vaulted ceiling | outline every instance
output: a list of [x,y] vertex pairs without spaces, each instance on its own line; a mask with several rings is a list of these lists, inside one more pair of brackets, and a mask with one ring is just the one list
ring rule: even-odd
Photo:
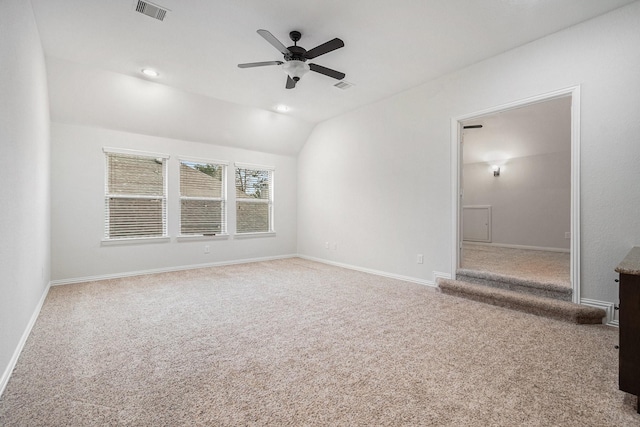
[[[270,109],[281,103],[291,107],[290,115],[317,122],[408,89],[446,73],[500,53],[629,3],[633,0],[395,0],[304,1],[272,0],[213,1],[209,0],[156,0],[159,5],[170,9],[163,22],[135,12],[135,0],[32,0],[45,51],[48,55],[129,75],[137,75],[142,67],[153,67],[161,73],[158,82],[196,93],[244,105]],[[308,49],[339,36],[345,43],[345,47],[317,58],[314,62],[346,73],[346,80],[356,86],[346,90],[334,88],[335,80],[316,73],[306,75],[295,90],[285,90],[285,74],[277,67],[239,69],[236,64],[245,62],[281,60],[283,56],[256,33],[256,29],[267,29],[288,47],[292,43],[287,34],[293,29],[303,32],[300,44]]]
[[550,153],[571,152],[571,97],[562,97],[490,114],[481,117],[464,121],[465,126],[481,125],[481,128],[469,128],[464,130],[463,164],[483,162],[489,164],[495,164],[509,159]]
[[[46,56],[51,58],[141,79],[150,79],[139,74],[142,68],[149,67],[158,70],[161,75],[152,81],[187,92],[248,107],[272,111],[280,104],[287,105],[289,117],[312,125],[332,117],[391,96],[443,75],[571,26],[632,2],[633,0],[311,0],[217,0],[157,0],[157,4],[170,10],[162,22],[135,11],[137,0],[31,0]],[[285,90],[286,76],[279,66],[239,69],[237,63],[282,60],[282,54],[255,32],[259,29],[266,29],[287,46],[292,44],[288,36],[290,31],[298,30],[303,34],[299,45],[309,49],[336,37],[344,41],[345,47],[316,58],[312,62],[346,73],[345,80],[354,86],[345,90],[334,87],[337,80],[312,72],[304,76],[295,89]]]

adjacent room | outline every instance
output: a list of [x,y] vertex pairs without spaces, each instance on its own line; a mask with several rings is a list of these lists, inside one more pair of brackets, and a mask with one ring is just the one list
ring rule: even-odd
[[571,300],[573,282],[570,274],[571,204],[571,150],[571,98],[565,96],[483,116],[465,121],[462,138],[462,254],[457,276],[479,276],[490,274],[508,279],[534,280],[556,290],[563,299]]
[[531,0],[337,1],[2,0],[0,19],[0,177],[0,232],[0,425],[620,425],[639,425],[639,353],[632,350],[637,311],[629,301],[640,270],[629,253],[640,244],[640,123],[637,95],[640,91],[640,0]]

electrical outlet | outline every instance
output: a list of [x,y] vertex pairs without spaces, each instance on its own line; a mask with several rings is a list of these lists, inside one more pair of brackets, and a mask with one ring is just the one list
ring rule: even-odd
[[325,249],[329,249],[329,242],[325,242]]
[[205,245],[204,248],[204,252],[205,254],[209,254],[210,252],[210,245]]
[[566,240],[567,239],[571,239],[571,233],[569,232],[565,232],[564,236]]
[[418,254],[417,257],[417,263],[419,264],[423,264],[424,260],[423,254]]

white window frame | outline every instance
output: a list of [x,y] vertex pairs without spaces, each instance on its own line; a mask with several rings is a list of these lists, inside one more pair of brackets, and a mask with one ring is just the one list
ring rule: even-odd
[[[234,207],[234,211],[236,214],[236,226],[234,238],[238,239],[256,237],[266,237],[275,236],[274,217],[275,171],[275,167],[255,164],[235,162],[234,164],[233,187],[235,196],[236,188],[236,169],[244,169],[265,171],[269,172],[269,199],[242,199],[236,198]],[[269,230],[264,232],[238,232],[237,227],[237,203],[264,203],[268,205],[268,222]]]
[[[183,162],[202,164],[209,164],[223,167],[222,178],[222,193],[220,198],[194,197],[184,196],[180,193],[179,201],[180,203],[179,208],[180,216],[178,236],[178,240],[209,240],[224,239],[228,238],[228,208],[227,185],[227,177],[229,162],[225,161],[179,156],[179,168]],[[224,217],[220,232],[213,235],[195,234],[182,234],[182,200],[205,200],[218,201],[222,202],[223,216]],[[179,170],[178,177],[181,189],[181,174]]]
[[[105,192],[104,207],[105,211],[104,226],[104,231],[102,244],[122,244],[152,242],[169,241],[168,228],[168,210],[167,206],[168,200],[168,181],[167,166],[170,156],[166,154],[109,147],[103,147],[105,167],[104,184]],[[163,194],[160,196],[109,194],[109,166],[108,157],[110,154],[144,157],[162,160],[163,186]],[[162,236],[121,237],[113,238],[109,237],[110,227],[109,200],[113,198],[128,199],[142,199],[153,200],[160,199],[162,204]]]

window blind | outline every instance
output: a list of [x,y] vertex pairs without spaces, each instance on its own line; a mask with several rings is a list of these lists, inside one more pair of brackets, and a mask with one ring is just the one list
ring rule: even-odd
[[150,156],[106,152],[105,207],[105,239],[119,239],[167,236],[166,201],[166,158]]
[[213,235],[226,233],[226,193],[225,189],[226,173],[226,168],[225,164],[209,163],[203,163],[180,160],[180,195],[181,205],[180,228],[182,235]]
[[236,201],[236,233],[248,233],[269,232],[273,231],[273,170],[241,167],[236,166],[235,173]]

